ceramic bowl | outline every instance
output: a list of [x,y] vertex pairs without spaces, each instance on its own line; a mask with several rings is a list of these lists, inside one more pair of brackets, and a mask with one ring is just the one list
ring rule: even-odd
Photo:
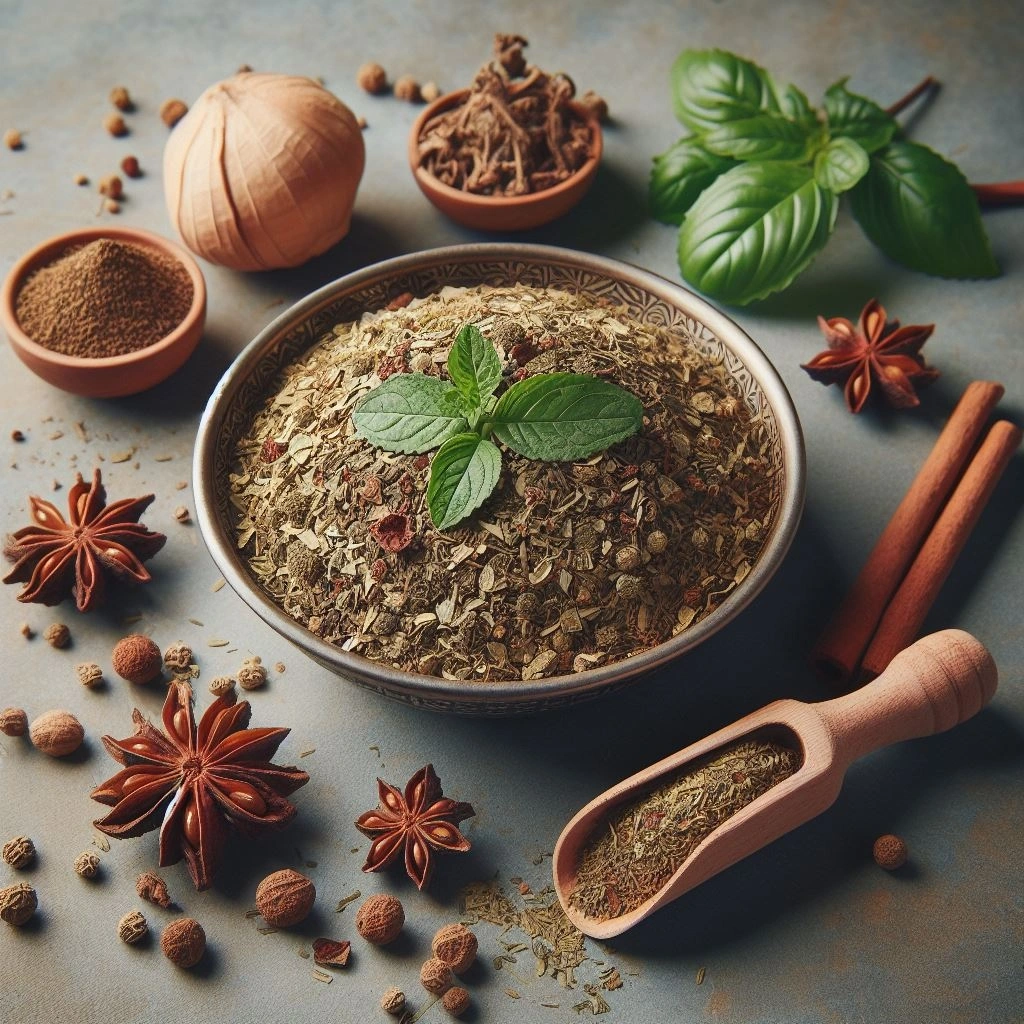
[[[749,605],[778,568],[796,532],[804,497],[804,449],[797,415],[780,377],[760,349],[734,322],[696,295],[652,273],[612,260],[549,246],[491,243],[448,247],[399,257],[350,274],[314,292],[274,320],[241,353],[215,388],[199,426],[193,469],[198,524],[220,572],[242,599],[267,623],[332,672],[387,696],[430,709],[473,715],[509,715],[575,703],[626,684],[685,654],[728,623]],[[421,297],[447,286],[512,285],[551,286],[624,305],[628,316],[679,331],[706,354],[723,362],[748,407],[761,414],[770,440],[768,454],[774,511],[764,549],[749,573],[718,607],[688,629],[657,646],[618,663],[523,683],[452,681],[393,668],[331,645],[291,618],[258,587],[236,547],[229,480],[236,445],[281,369],[338,323],[358,319],[364,312],[382,309],[394,296],[408,292]]]
[[[77,395],[96,398],[117,397],[141,392],[164,380],[184,364],[202,336],[206,310],[206,290],[203,276],[195,260],[178,245],[156,234],[139,229],[104,227],[75,230],[53,237],[29,252],[15,264],[0,289],[0,321],[13,349],[26,366],[50,384]],[[71,247],[79,247],[103,238],[130,243],[156,250],[177,260],[187,271],[193,283],[193,301],[188,313],[180,325],[164,338],[138,351],[110,357],[86,358],[61,354],[35,342],[23,331],[16,318],[16,301],[19,290],[32,272],[53,261]]]
[[409,135],[408,156],[413,174],[420,189],[435,206],[453,220],[465,226],[482,231],[504,232],[525,230],[545,224],[563,215],[581,200],[593,182],[602,154],[602,133],[598,119],[589,109],[577,103],[572,103],[573,111],[590,126],[593,143],[593,155],[576,173],[556,186],[539,192],[516,197],[477,195],[446,185],[420,166],[418,144],[424,125],[437,114],[463,102],[470,92],[467,88],[442,96],[425,108],[415,122]]

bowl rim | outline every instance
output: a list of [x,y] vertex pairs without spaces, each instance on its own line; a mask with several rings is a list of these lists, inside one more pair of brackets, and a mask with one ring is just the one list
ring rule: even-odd
[[[500,704],[510,707],[526,704],[538,707],[569,697],[574,701],[617,684],[632,682],[677,659],[731,622],[757,597],[780,566],[794,539],[804,505],[806,468],[804,442],[796,409],[779,373],[746,332],[706,300],[662,276],[623,261],[564,248],[531,243],[483,242],[440,247],[391,258],[347,274],[315,290],[276,317],[241,351],[211,393],[198,427],[193,462],[193,489],[199,530],[219,571],[238,596],[268,625],[324,666],[352,681],[431,706]],[[215,454],[226,413],[245,381],[271,348],[297,324],[345,295],[413,271],[444,264],[481,262],[488,260],[567,264],[611,279],[624,280],[666,301],[704,325],[736,355],[756,379],[775,415],[786,473],[772,538],[736,592],[703,620],[649,649],[605,666],[528,681],[459,681],[402,670],[342,649],[319,638],[273,602],[248,575],[232,539],[219,529],[214,476]]]
[[570,107],[590,126],[593,143],[592,155],[565,180],[552,187],[520,196],[493,196],[467,192],[444,183],[422,167],[419,160],[418,141],[423,128],[430,118],[465,99],[472,90],[464,88],[444,94],[430,103],[419,115],[413,124],[409,134],[407,152],[411,170],[422,187],[451,202],[462,204],[466,209],[491,210],[499,208],[511,211],[556,201],[566,193],[573,191],[595,175],[603,154],[603,134],[599,119],[593,111],[576,100],[570,101]]
[[[132,227],[97,226],[75,229],[50,237],[27,252],[14,264],[0,287],[0,320],[10,340],[35,358],[67,369],[96,371],[115,370],[144,361],[176,346],[194,330],[197,322],[203,317],[207,300],[205,279],[196,261],[184,248],[173,241],[148,230]],[[28,275],[41,267],[52,263],[66,250],[76,244],[86,245],[101,238],[129,242],[155,249],[175,258],[188,273],[193,286],[193,298],[186,316],[171,332],[152,344],[128,353],[102,357],[72,356],[50,349],[31,338],[20,325],[16,313],[17,297]]]

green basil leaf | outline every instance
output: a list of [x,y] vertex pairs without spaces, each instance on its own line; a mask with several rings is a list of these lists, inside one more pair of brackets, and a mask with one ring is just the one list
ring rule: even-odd
[[817,129],[819,125],[817,113],[810,104],[805,94],[795,85],[789,84],[779,95],[779,100],[781,111],[786,117],[809,130]]
[[596,377],[567,373],[536,374],[516,383],[499,399],[493,414],[493,433],[508,447],[527,458],[549,461],[573,461],[585,457],[635,433],[642,425],[643,407],[636,397],[615,385]]
[[449,374],[458,391],[467,399],[472,408],[479,407],[493,392],[500,382],[502,373],[499,357],[494,347],[475,326],[466,324],[459,332],[450,352],[447,364]]
[[764,111],[778,112],[779,107],[770,75],[758,66],[731,53],[720,50],[684,50],[674,62],[671,73],[674,110],[677,118],[694,132],[700,132],[732,120],[748,118]]
[[501,454],[493,442],[474,433],[460,433],[446,440],[432,459],[427,492],[427,502],[432,521],[438,529],[445,529],[461,521],[481,505],[493,491],[499,478],[501,466]]
[[353,413],[353,420],[358,436],[385,450],[404,453],[420,453],[436,447],[454,435],[466,430],[468,425],[464,413],[464,404],[455,388],[447,382],[420,373],[400,373],[391,376],[366,396]]
[[834,137],[839,136],[853,139],[869,154],[887,145],[891,140],[898,127],[897,122],[881,107],[869,99],[848,91],[845,87],[845,77],[830,87],[825,94],[825,106],[830,134]]
[[830,140],[828,145],[817,153],[814,162],[814,179],[824,188],[838,194],[853,188],[867,173],[870,165],[869,157],[863,148],[851,138],[841,137]]
[[872,156],[868,173],[850,193],[853,212],[866,235],[892,259],[913,269],[942,277],[971,278],[998,276],[999,271],[982,224],[977,200],[961,171],[953,164],[925,146],[898,140]]
[[654,160],[649,183],[649,201],[653,216],[664,223],[680,224],[686,212],[704,189],[722,173],[734,166],[736,162],[728,158],[717,156],[707,151],[696,136],[683,138]]
[[708,150],[717,155],[747,161],[803,161],[808,158],[820,133],[805,126],[791,121],[779,114],[763,113],[754,117],[732,120],[708,131],[703,138],[703,143]]
[[786,287],[805,268],[824,245],[833,229],[838,207],[837,197],[816,183],[810,167],[776,162],[772,163],[744,163],[723,175],[704,191],[685,218],[679,235],[678,258],[682,276],[698,289],[723,302],[743,305]]

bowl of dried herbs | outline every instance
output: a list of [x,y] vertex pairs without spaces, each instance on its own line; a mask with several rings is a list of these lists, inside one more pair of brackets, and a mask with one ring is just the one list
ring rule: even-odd
[[195,461],[198,522],[224,578],[264,620],[331,671],[388,696],[439,711],[505,716],[573,703],[626,684],[686,653],[744,610],[776,571],[795,533],[804,497],[804,455],[799,423],[786,389],[767,358],[738,326],[702,299],[657,275],[608,259],[548,246],[497,243],[448,247],[399,257],[349,275],[309,295],[275,320],[238,357],[213,394],[200,425]]

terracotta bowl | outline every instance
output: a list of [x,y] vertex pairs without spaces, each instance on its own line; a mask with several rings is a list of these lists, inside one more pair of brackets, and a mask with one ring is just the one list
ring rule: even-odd
[[[139,229],[104,227],[75,230],[53,237],[29,252],[15,264],[0,289],[0,322],[16,355],[37,375],[58,388],[84,397],[105,398],[135,394],[156,385],[182,366],[195,348],[203,332],[206,309],[206,290],[203,276],[195,260],[178,245],[156,234]],[[183,322],[164,338],[138,351],[110,357],[88,358],[63,355],[35,342],[21,329],[16,316],[16,301],[19,290],[33,271],[52,262],[72,246],[78,247],[103,238],[126,242],[156,250],[174,258],[186,269],[193,283],[193,302]]]
[[549,222],[563,215],[580,201],[592,184],[602,155],[602,133],[598,119],[591,111],[577,103],[572,103],[573,111],[590,126],[594,154],[578,171],[565,181],[549,189],[527,195],[512,197],[479,195],[465,192],[444,184],[420,166],[418,146],[419,138],[425,124],[437,114],[463,102],[469,93],[468,88],[444,95],[426,107],[414,123],[409,136],[408,155],[411,168],[419,188],[436,207],[456,222],[476,230],[502,232],[526,230]]
[[[224,579],[265,622],[330,671],[387,696],[429,709],[474,715],[509,715],[568,705],[622,687],[684,655],[743,612],[779,567],[795,534],[804,500],[804,447],[797,415],[783,383],[768,359],[742,329],[700,297],[656,275],[616,261],[550,246],[493,243],[446,247],[400,257],[357,271],[310,294],[267,326],[238,357],[215,388],[199,425],[193,468],[197,520],[208,547]],[[407,292],[423,297],[447,286],[514,285],[550,286],[623,305],[628,316],[678,331],[703,353],[723,363],[747,407],[761,414],[767,436],[773,514],[767,522],[765,546],[748,574],[710,614],[673,638],[622,661],[581,672],[526,682],[457,681],[404,671],[337,648],[295,621],[258,587],[236,545],[229,479],[237,440],[244,434],[281,369],[323,337],[333,325],[382,308],[395,296]]]

